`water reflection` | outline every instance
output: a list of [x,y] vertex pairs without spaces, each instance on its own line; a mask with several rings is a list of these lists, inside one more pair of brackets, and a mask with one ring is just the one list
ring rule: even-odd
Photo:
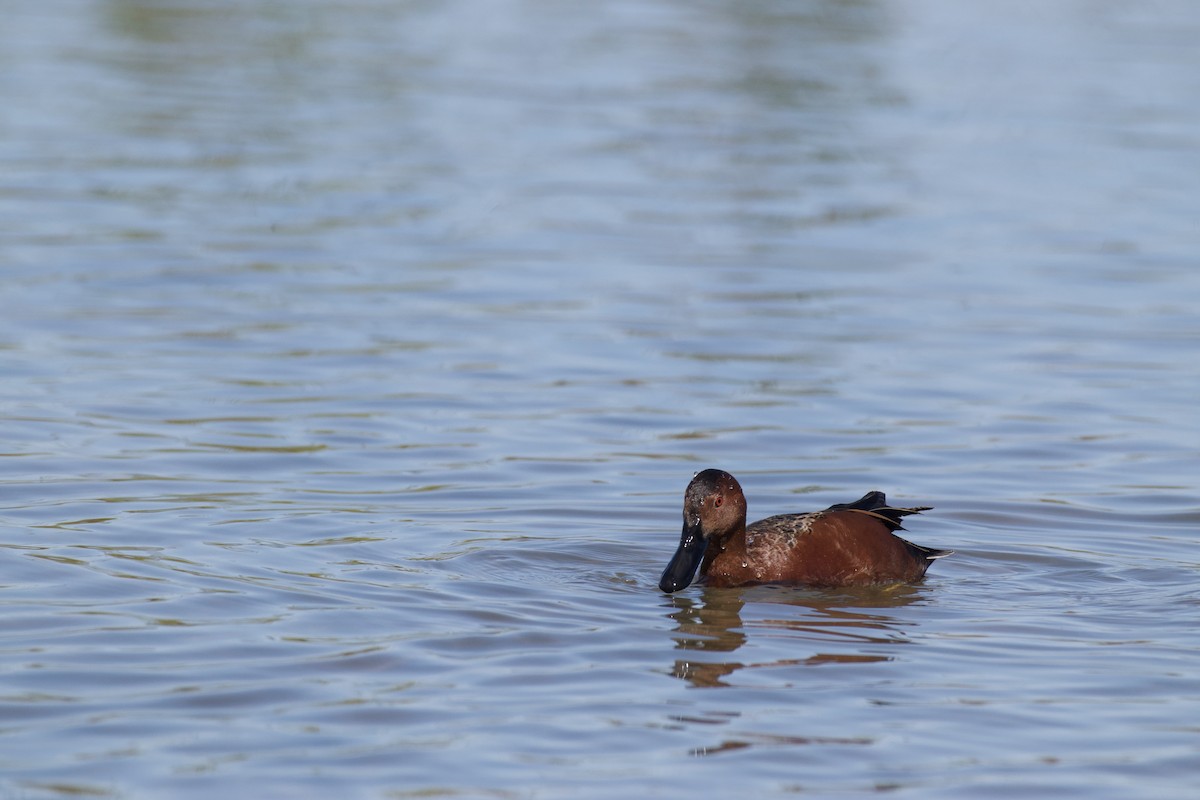
[[[697,687],[725,686],[727,677],[744,668],[876,663],[891,661],[893,656],[877,652],[880,644],[888,647],[911,643],[905,629],[914,623],[887,612],[922,600],[925,592],[920,586],[900,585],[829,591],[800,590],[783,587],[752,587],[740,589],[704,589],[698,600],[688,596],[671,596],[670,601],[676,609],[668,615],[678,624],[674,636],[678,649],[696,652],[732,654],[742,649],[757,632],[776,637],[781,631],[798,642],[816,643],[817,650],[805,656],[750,663],[729,658],[719,660],[682,658],[676,660],[671,673]],[[754,611],[749,620],[743,618],[748,606]],[[862,652],[862,646],[871,646],[873,652]]]

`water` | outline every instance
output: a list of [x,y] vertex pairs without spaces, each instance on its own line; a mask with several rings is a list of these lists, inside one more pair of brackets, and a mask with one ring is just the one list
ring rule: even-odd
[[[1027,5],[999,13],[948,3],[441,3],[110,3],[9,8],[0,35],[0,548],[0,797],[521,797],[889,795],[905,797],[1193,797],[1200,771],[1197,565],[1200,345],[1195,176],[1200,173],[1200,15],[1189,3]],[[908,525],[914,542],[956,550],[918,586],[841,593],[773,587],[658,594],[654,585],[677,540],[683,487],[704,466],[730,469],[747,489],[752,517],[824,507],[878,487],[897,501],[937,507]]]

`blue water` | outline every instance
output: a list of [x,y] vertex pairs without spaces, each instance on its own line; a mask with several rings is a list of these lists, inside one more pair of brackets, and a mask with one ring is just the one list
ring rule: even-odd
[[[616,796],[1193,797],[1200,769],[1198,606],[1200,295],[1195,175],[1200,174],[1200,12],[1187,3],[1027,5],[995,11],[939,2],[504,4],[111,2],[11,8],[0,31],[0,772],[0,797],[611,797]],[[739,476],[754,518],[841,503],[878,488],[901,504],[935,506],[907,525],[913,542],[957,551],[917,586],[836,592],[780,587],[658,593],[655,583],[678,538],[683,490],[694,471],[712,465]]]

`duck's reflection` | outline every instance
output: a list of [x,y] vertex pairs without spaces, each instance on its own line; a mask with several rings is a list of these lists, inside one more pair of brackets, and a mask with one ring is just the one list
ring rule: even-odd
[[[675,659],[673,675],[699,687],[723,686],[727,677],[742,668],[778,667],[799,665],[856,664],[891,661],[890,648],[910,642],[905,630],[914,624],[890,612],[921,600],[926,594],[921,586],[901,585],[837,591],[820,591],[771,586],[724,589],[705,588],[699,597],[672,595],[668,602],[675,608],[667,615],[678,623],[673,635],[678,649],[697,653],[697,657]],[[735,653],[761,632],[764,637],[786,633],[790,639],[811,644],[807,648],[797,645],[797,657],[751,664],[730,658],[714,659],[700,653]]]

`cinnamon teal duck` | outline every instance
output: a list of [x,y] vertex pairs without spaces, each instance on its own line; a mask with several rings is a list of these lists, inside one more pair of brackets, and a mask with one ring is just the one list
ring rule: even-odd
[[838,587],[909,582],[922,578],[932,562],[953,552],[916,545],[896,535],[903,517],[925,511],[930,507],[897,508],[889,506],[883,492],[872,491],[853,503],[836,504],[822,511],[774,516],[746,525],[747,502],[739,482],[730,474],[717,469],[707,469],[696,474],[685,491],[682,534],[678,548],[660,578],[659,587],[665,593],[677,592],[690,584],[698,568],[708,586],[729,587],[765,583],[783,583],[822,587]]

